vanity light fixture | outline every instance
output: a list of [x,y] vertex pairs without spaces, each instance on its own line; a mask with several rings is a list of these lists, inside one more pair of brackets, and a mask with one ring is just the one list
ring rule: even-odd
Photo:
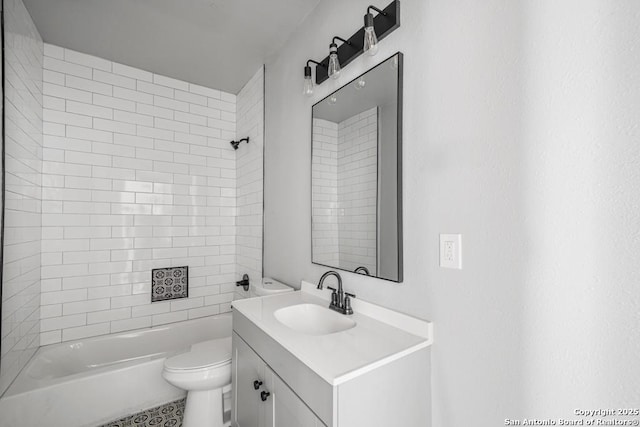
[[[379,41],[381,40],[400,26],[400,0],[394,0],[382,10],[374,6],[369,6],[364,16],[365,26],[360,28],[350,37],[346,40],[335,36],[330,45],[330,54],[322,60],[320,64],[316,63],[315,84],[321,84],[330,77],[338,78],[341,69],[345,67],[352,61],[363,53],[370,55],[377,53]],[[304,94],[310,95],[309,85],[305,82]],[[343,41],[342,45],[338,47],[336,40]],[[305,79],[309,75],[305,67]],[[378,12],[374,17],[372,11]]]
[[313,96],[313,87],[314,85],[312,79],[312,72],[311,68],[310,63],[316,64],[316,66],[322,66],[324,65],[313,60],[308,60],[304,69],[304,77],[303,94],[307,96]]
[[341,70],[339,60],[337,54],[337,44],[331,42],[330,47],[329,61],[328,68],[328,76],[334,79],[338,78]]
[[364,15],[364,33],[363,52],[369,56],[373,56],[377,53],[378,49],[378,40],[375,32],[374,23],[374,18],[371,9],[375,10],[379,14],[383,16],[387,16],[387,13],[379,9],[374,6],[370,5],[367,9],[367,14]]
[[330,78],[336,79],[339,77],[341,69],[340,63],[338,55],[338,47],[335,40],[338,40],[349,46],[353,47],[352,43],[338,36],[334,36],[330,45],[330,51],[328,67],[328,74]]

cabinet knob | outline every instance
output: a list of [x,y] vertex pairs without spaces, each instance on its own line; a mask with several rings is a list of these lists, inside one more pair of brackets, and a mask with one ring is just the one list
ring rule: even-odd
[[270,392],[264,391],[262,391],[261,394],[261,399],[263,402],[267,400],[267,399],[270,395]]
[[253,386],[255,390],[258,390],[263,383],[262,381],[256,380],[253,382]]

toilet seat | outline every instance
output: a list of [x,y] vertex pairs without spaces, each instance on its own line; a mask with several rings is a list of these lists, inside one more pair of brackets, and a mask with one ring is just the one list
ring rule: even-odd
[[162,377],[171,385],[188,393],[184,412],[183,427],[224,427],[224,400],[223,393],[230,389],[232,376],[231,367],[232,345],[231,336],[202,342],[192,345],[190,351],[165,359]]
[[188,352],[171,357],[166,359],[164,365],[165,370],[170,372],[199,371],[218,367],[230,363],[232,354],[231,346],[231,337],[222,338],[206,341],[194,344]]

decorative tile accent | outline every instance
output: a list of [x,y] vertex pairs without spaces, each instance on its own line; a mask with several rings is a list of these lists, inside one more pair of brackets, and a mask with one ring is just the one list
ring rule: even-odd
[[177,401],[172,402],[128,416],[117,421],[105,424],[99,427],[182,427],[182,422],[186,399],[182,399]]
[[152,269],[152,302],[155,302],[188,297],[188,266],[181,267],[177,267],[156,269]]

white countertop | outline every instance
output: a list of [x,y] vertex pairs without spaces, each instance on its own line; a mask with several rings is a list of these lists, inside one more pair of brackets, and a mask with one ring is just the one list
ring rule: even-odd
[[317,291],[314,284],[303,282],[301,291],[297,291],[264,297],[233,301],[233,308],[243,315],[327,382],[335,386],[432,344],[432,323],[421,320],[356,299],[352,303],[354,314],[349,317],[356,322],[356,326],[347,330],[326,335],[314,336],[295,331],[281,323],[274,317],[274,312],[281,308],[298,304],[311,303],[327,307],[330,293],[325,290]]

